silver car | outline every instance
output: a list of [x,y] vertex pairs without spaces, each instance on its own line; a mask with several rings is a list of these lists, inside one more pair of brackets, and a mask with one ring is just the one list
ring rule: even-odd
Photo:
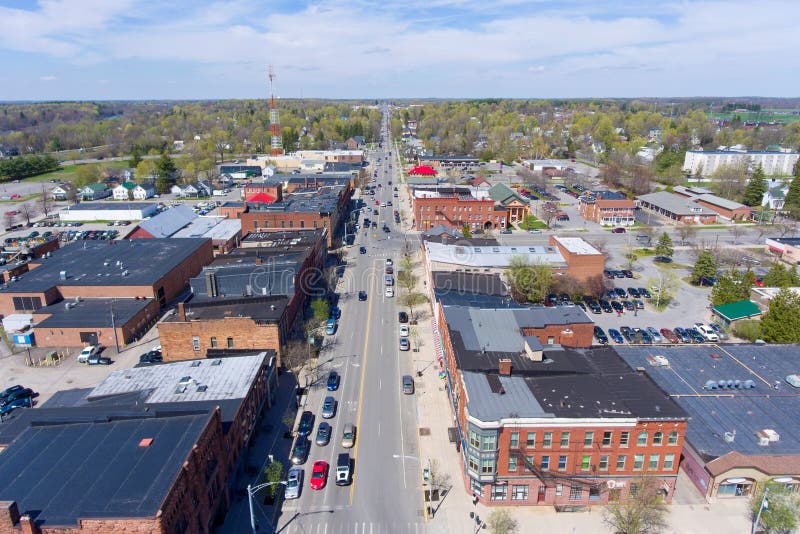
[[334,417],[335,413],[336,404],[335,399],[331,396],[327,396],[324,400],[321,412],[322,418],[328,419]]
[[288,472],[287,477],[287,481],[284,495],[285,499],[294,499],[299,498],[302,486],[304,473],[303,469],[299,467],[292,467]]

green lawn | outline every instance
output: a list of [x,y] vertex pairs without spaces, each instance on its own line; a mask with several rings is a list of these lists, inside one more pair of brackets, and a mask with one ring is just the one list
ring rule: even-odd
[[23,179],[24,181],[35,182],[49,182],[50,180],[65,181],[71,181],[73,176],[78,168],[84,165],[93,166],[103,169],[107,168],[112,169],[124,169],[129,167],[128,161],[109,161],[107,162],[92,163],[79,165],[69,165],[63,166],[58,170]]

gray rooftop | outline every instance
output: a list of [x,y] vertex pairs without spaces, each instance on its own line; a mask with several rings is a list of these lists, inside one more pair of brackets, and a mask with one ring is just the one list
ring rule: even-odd
[[695,196],[696,200],[704,201],[711,204],[727,209],[733,210],[734,209],[744,208],[748,206],[741,203],[723,198],[713,194],[707,193],[706,194],[702,194],[696,197]]
[[[104,242],[96,241],[83,241],[72,243],[52,252],[51,258],[35,260],[42,265],[20,276],[18,281],[10,284],[0,291],[19,293],[42,292],[57,286],[150,286],[168,274],[178,265],[203,246],[207,239],[136,239]],[[66,279],[62,280],[59,274],[66,271]]]
[[[221,320],[238,317],[249,318],[259,322],[275,323],[280,320],[289,302],[290,296],[282,295],[257,296],[222,299],[208,299],[190,302],[185,308],[186,317],[188,321],[197,320]],[[164,322],[177,322],[181,320],[176,313],[166,318]]]
[[[0,456],[0,501],[16,501],[21,514],[32,513],[37,523],[53,528],[58,526],[75,527],[81,519],[104,518],[155,518],[164,500],[212,415],[206,411],[201,413],[132,418],[99,422],[54,423],[28,426]],[[145,447],[138,445],[143,438],[153,438],[153,442]]]
[[103,210],[111,210],[115,211],[130,210],[147,210],[157,208],[157,204],[149,202],[84,202],[70,206],[66,211],[80,211]]
[[652,193],[638,196],[637,200],[649,203],[676,215],[696,216],[709,215],[717,215],[715,212],[694,202],[689,198],[664,191]]
[[[35,314],[51,314],[51,316],[36,324],[34,328],[104,328],[112,326],[111,313],[113,308],[114,324],[119,328],[127,323],[153,301],[153,299],[120,298],[116,299],[104,298],[93,298],[77,301],[73,299],[61,301],[37,310]],[[70,308],[65,307],[69,304]]]
[[[643,367],[646,373],[691,416],[686,438],[692,447],[708,459],[724,455],[732,451],[745,455],[800,455],[800,423],[796,415],[800,412],[800,389],[792,387],[785,380],[788,375],[797,373],[800,368],[800,348],[796,345],[777,345],[727,344],[720,346],[618,347],[617,351],[632,368]],[[752,381],[753,388],[729,388],[705,389],[708,380],[741,382]],[[755,433],[765,428],[775,430],[780,436],[779,441],[760,446]],[[668,365],[652,365],[648,357],[657,355],[664,356]],[[735,432],[735,439],[731,443],[724,439],[725,432]]]
[[[199,217],[187,204],[181,204],[172,208],[165,210],[149,219],[143,221],[139,224],[139,228],[146,231],[155,238],[166,238],[171,236]],[[183,236],[186,237],[197,237],[195,236]]]
[[[467,408],[469,414],[483,421],[498,421],[513,414],[518,417],[525,418],[541,417],[546,418],[553,418],[554,414],[546,412],[539,403],[523,377],[519,376],[507,376],[489,375],[478,372],[463,372],[462,376],[468,397]],[[493,390],[494,381],[502,387],[503,394]]]
[[567,265],[561,253],[553,246],[536,245],[496,246],[466,246],[462,244],[446,244],[438,243],[432,240],[426,240],[424,244],[428,261],[441,263],[462,265],[468,267],[491,267],[504,268],[508,266],[512,258],[522,256],[534,263],[540,263],[556,267],[566,267]]
[[[295,292],[295,283],[297,274],[306,255],[301,252],[290,252],[279,255],[268,256],[260,265],[256,263],[257,257],[243,255],[225,258],[220,261],[216,261],[210,266],[204,268],[201,274],[189,281],[196,299],[204,300],[226,298],[237,298],[256,295],[278,295],[293,296]],[[213,276],[216,288],[216,297],[212,296],[213,292],[208,288],[209,276]]]
[[248,210],[258,212],[276,212],[329,214],[335,211],[339,202],[340,195],[344,192],[344,187],[338,186],[326,186],[312,191],[304,192],[297,191],[284,198],[282,201],[270,203],[246,202]]

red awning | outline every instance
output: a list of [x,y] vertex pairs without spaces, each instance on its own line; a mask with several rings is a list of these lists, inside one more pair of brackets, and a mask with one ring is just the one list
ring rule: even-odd
[[778,247],[772,246],[774,245],[769,245],[769,250],[771,251],[779,254],[783,254],[785,251],[782,249]]
[[432,167],[425,165],[421,166],[418,166],[411,169],[408,174],[411,175],[434,176],[438,173]]
[[246,199],[246,202],[255,203],[274,203],[277,198],[273,196],[266,193],[261,192],[252,195]]

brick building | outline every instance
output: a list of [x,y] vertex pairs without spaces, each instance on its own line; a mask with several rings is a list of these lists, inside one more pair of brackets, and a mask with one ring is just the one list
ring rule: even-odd
[[[7,481],[0,489],[0,532],[28,532],[32,534],[56,534],[140,532],[171,534],[175,532],[212,533],[215,522],[221,520],[227,512],[238,477],[243,475],[245,451],[262,411],[270,406],[277,386],[274,354],[264,352],[245,356],[190,361],[114,371],[96,388],[58,392],[38,409],[15,412],[0,428],[0,479]],[[53,447],[53,443],[70,443],[70,447]],[[29,470],[31,465],[37,465],[36,474]]]
[[422,155],[418,157],[418,165],[428,165],[442,172],[454,171],[461,172],[470,172],[476,170],[480,165],[480,161],[478,158],[464,155],[436,155],[426,156]]
[[579,199],[579,214],[585,219],[606,226],[628,226],[633,225],[635,218],[635,202],[621,193],[606,191],[597,191],[582,195]]
[[242,233],[257,232],[282,231],[296,229],[327,229],[328,246],[332,246],[343,219],[348,210],[352,190],[348,187],[325,187],[311,191],[299,190],[285,198],[280,202],[268,203],[246,203],[246,210],[241,214],[242,226]]
[[244,199],[248,199],[254,195],[263,194],[267,195],[273,198],[275,202],[280,202],[283,198],[283,186],[281,182],[277,181],[269,181],[271,182],[257,183],[249,183],[244,185],[242,189],[242,194]]
[[186,287],[190,278],[198,274],[212,259],[212,243],[210,239],[138,239],[129,241],[111,241],[107,242],[87,241],[71,244],[52,252],[49,257],[31,261],[29,265],[31,270],[7,287],[0,290],[0,312],[4,315],[21,312],[31,312],[63,300],[82,298],[153,298],[162,308],[175,299]]
[[715,212],[721,217],[727,220],[748,220],[752,208],[738,202],[727,199],[716,195],[706,188],[698,187],[694,187],[676,186],[673,190],[674,194],[691,200],[699,205],[709,209]]
[[588,242],[578,237],[563,237],[551,235],[549,239],[550,245],[555,247],[563,257],[568,266],[567,273],[576,278],[584,281],[592,278],[601,276],[605,265],[605,255],[598,250]]
[[245,208],[244,202],[228,201],[219,206],[217,209],[218,214],[225,217],[229,219],[237,219],[241,218],[241,214],[244,212]]
[[[577,334],[584,324],[562,325],[553,329],[525,327],[525,319],[531,312],[524,309],[497,310],[439,306],[435,334],[441,339],[442,362],[456,426],[454,438],[461,456],[465,485],[480,501],[490,505],[521,505],[576,506],[603,504],[628,496],[640,483],[640,477],[654,477],[665,500],[670,501],[675,487],[687,417],[685,412],[643,375],[629,368],[611,348],[572,349],[543,345],[539,336],[553,337],[570,329]],[[548,314],[553,308],[535,313]]]
[[665,191],[661,191],[638,196],[637,201],[640,207],[653,213],[682,224],[712,224],[716,222],[718,217],[716,212],[683,196],[678,195]]
[[459,230],[466,226],[472,230],[505,229],[508,223],[508,214],[506,209],[489,197],[479,200],[467,192],[463,192],[456,188],[441,188],[436,192],[427,191],[424,196],[415,194],[413,198],[414,225],[416,229],[424,231],[440,225]]

